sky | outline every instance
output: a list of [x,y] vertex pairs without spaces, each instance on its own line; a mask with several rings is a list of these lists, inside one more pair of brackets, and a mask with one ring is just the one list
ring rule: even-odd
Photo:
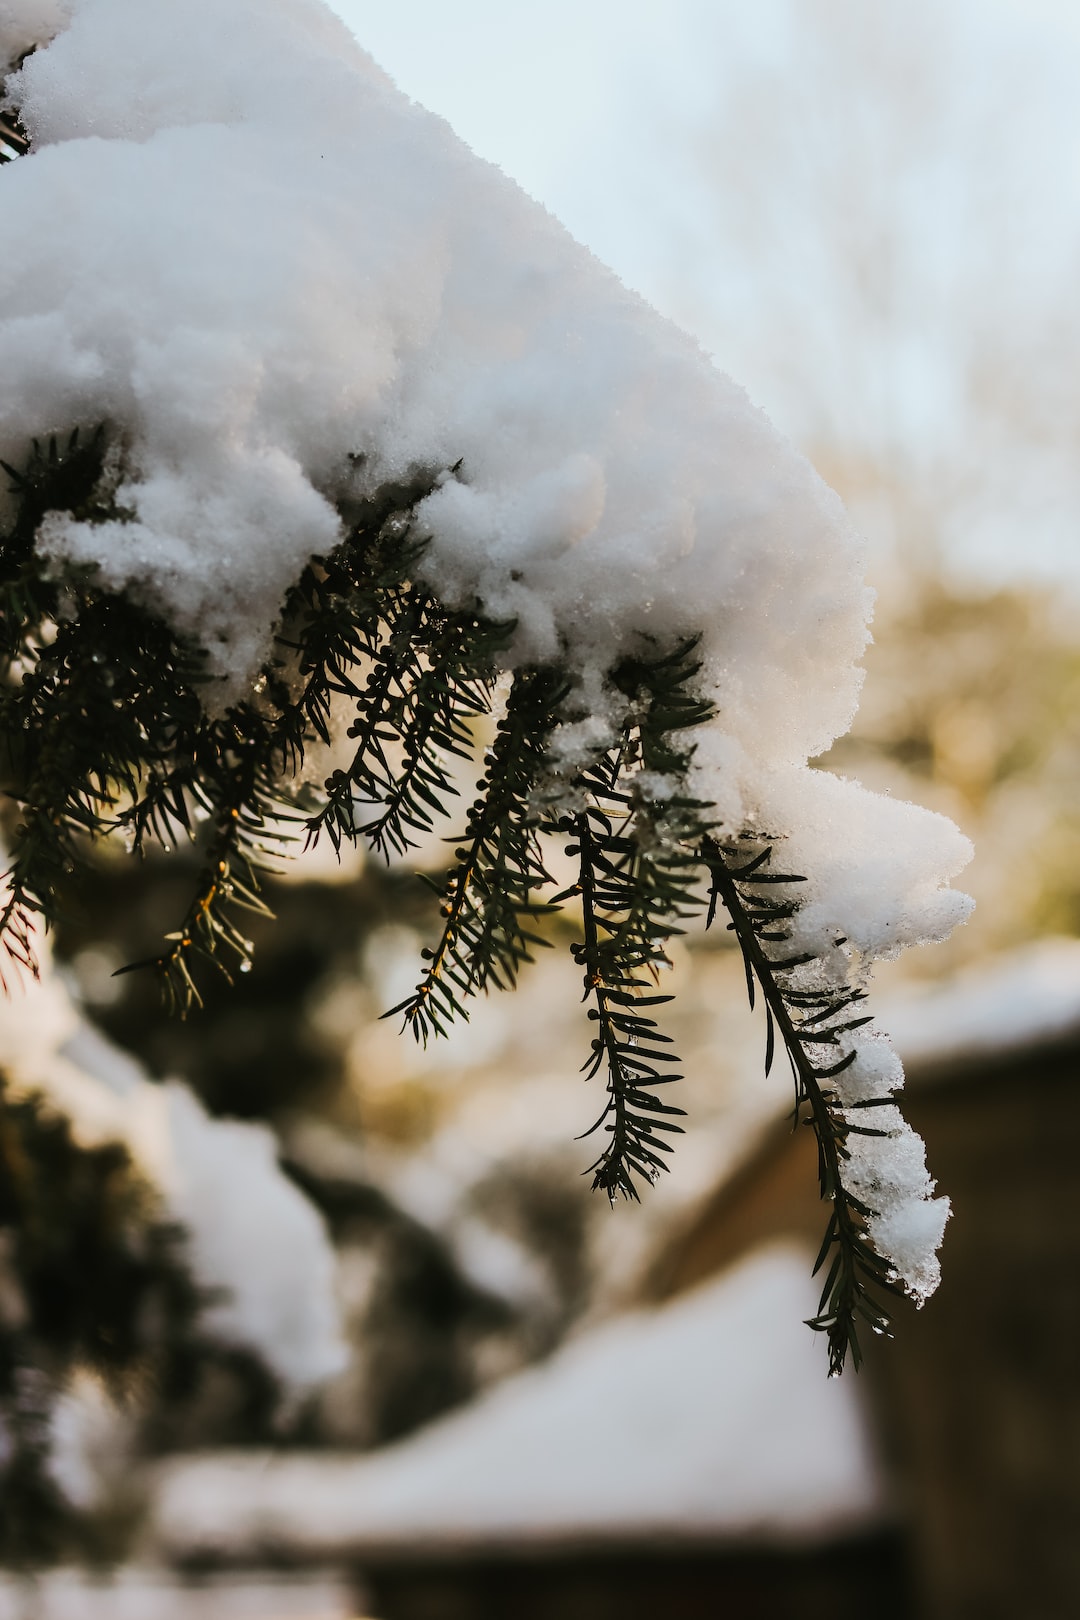
[[[1080,253],[1080,9],[1068,0],[914,0],[906,8],[871,0],[546,0],[543,6],[492,0],[335,0],[334,8],[405,92],[445,117],[477,153],[499,164],[649,301],[687,327],[839,486],[880,547],[929,544],[979,580],[1080,578],[1080,406],[1070,382],[1080,371],[1080,322],[1072,310]],[[903,512],[882,497],[881,485],[904,486]]]

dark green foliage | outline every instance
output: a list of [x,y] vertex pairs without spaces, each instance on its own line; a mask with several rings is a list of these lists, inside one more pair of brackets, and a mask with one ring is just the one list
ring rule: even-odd
[[[604,1070],[608,1100],[593,1130],[603,1128],[608,1140],[591,1170],[597,1189],[637,1199],[635,1175],[654,1180],[681,1110],[659,1100],[654,1089],[679,1077],[655,1067],[676,1061],[653,1019],[640,1011],[671,999],[654,991],[657,972],[666,964],[665,943],[701,905],[698,881],[704,808],[676,790],[689,756],[678,749],[677,733],[708,718],[708,709],[688,693],[698,669],[692,641],[665,655],[624,662],[611,678],[627,705],[618,743],[569,781],[559,779],[548,762],[548,743],[573,687],[563,674],[547,669],[518,671],[457,856],[441,890],[444,927],[425,976],[412,996],[395,1008],[421,1039],[442,1032],[475,990],[513,985],[533,946],[547,943],[535,930],[538,919],[573,900],[580,902],[583,938],[571,950],[584,969],[585,996],[598,1029],[584,1071],[588,1080]],[[542,835],[570,837],[567,852],[578,859],[579,878],[573,887],[541,900],[555,886],[543,858]]]
[[[228,974],[250,960],[243,914],[262,911],[257,871],[305,825],[310,840],[326,831],[335,844],[364,832],[381,849],[404,849],[449,789],[438,754],[465,750],[467,720],[486,707],[492,655],[507,633],[469,613],[448,614],[405,576],[417,555],[409,534],[410,508],[432,488],[431,478],[387,490],[355,516],[347,537],[331,558],[312,560],[285,605],[277,651],[249,699],[218,715],[209,710],[201,655],[137,602],[100,587],[90,574],[52,578],[32,544],[45,511],[69,511],[87,522],[118,514],[98,497],[106,458],[103,434],[84,447],[75,433],[64,450],[37,447],[22,473],[7,467],[19,505],[15,523],[0,548],[0,651],[5,665],[0,724],[11,768],[10,790],[22,808],[10,871],[10,892],[0,924],[9,957],[22,967],[33,967],[33,917],[55,920],[80,859],[80,838],[120,830],[139,853],[151,838],[167,845],[202,832],[206,863],[194,897],[160,955],[132,966],[156,969],[171,1004],[184,1014],[201,1001],[198,977],[203,964]],[[356,702],[353,764],[327,779],[323,809],[305,817],[292,786],[311,742],[329,742],[329,704],[340,695]],[[359,797],[382,807],[374,821],[356,824]],[[376,661],[364,681],[357,672],[368,660]]]
[[122,1536],[126,1526],[94,1524],[74,1512],[48,1474],[49,1420],[55,1399],[73,1368],[85,1368],[99,1375],[119,1400],[149,1377],[163,1400],[186,1392],[192,1373],[194,1319],[199,1301],[184,1264],[179,1232],[162,1219],[151,1192],[135,1172],[125,1149],[114,1143],[86,1149],[73,1140],[69,1122],[48,1112],[35,1098],[10,1098],[0,1077],[0,1424],[9,1448],[0,1466],[0,1562],[32,1565],[71,1551],[110,1550],[110,1533]]
[[[20,472],[11,468],[15,521],[0,541],[0,725],[10,763],[10,791],[21,807],[0,934],[17,965],[32,966],[34,918],[56,919],[88,838],[124,832],[135,851],[192,839],[203,852],[195,893],[162,952],[146,961],[182,1015],[201,1003],[204,969],[246,970],[252,947],[243,925],[265,911],[258,873],[294,839],[366,842],[385,857],[406,852],[450,809],[452,761],[473,759],[475,726],[493,709],[501,659],[515,627],[488,621],[477,609],[444,607],[425,585],[417,506],[453,470],[425,471],[342,513],[343,540],[330,556],[312,559],[284,603],[274,651],[244,701],[217,712],[199,653],[138,602],[104,589],[92,574],[51,574],[34,545],[45,513],[70,511],[87,523],[122,516],[112,497],[119,454],[102,433],[38,447]],[[597,1189],[631,1199],[664,1168],[682,1111],[664,1099],[678,1063],[654,1017],[668,940],[705,906],[722,903],[766,1004],[768,1065],[779,1033],[797,1077],[797,1115],[807,1113],[819,1139],[822,1195],[833,1205],[823,1256],[830,1263],[817,1327],[828,1333],[833,1371],[859,1355],[854,1316],[885,1326],[866,1284],[889,1286],[885,1266],[866,1240],[866,1210],[844,1190],[843,1165],[852,1131],[827,1083],[853,1059],[844,1039],[866,1020],[844,1016],[858,997],[788,948],[800,879],[772,871],[766,840],[717,840],[706,806],[687,794],[691,730],[708,720],[692,638],[675,647],[647,644],[609,671],[610,732],[605,745],[573,771],[557,767],[556,728],[579,717],[574,679],[565,666],[517,668],[440,893],[442,928],[416,991],[395,1009],[420,1040],[443,1032],[476,991],[513,986],[555,910],[572,907],[581,931],[574,947],[595,1032],[584,1073],[604,1076],[606,1097],[595,1126],[604,1143],[590,1170]],[[309,748],[332,743],[332,710],[351,707],[351,758],[325,778],[321,799],[296,785]],[[557,894],[544,848],[554,836],[577,861],[577,881]]]
[[32,547],[38,524],[48,510],[68,511],[89,522],[114,514],[96,495],[104,458],[103,434],[83,445],[75,432],[62,455],[53,440],[46,450],[37,445],[22,474],[6,467],[19,500],[17,520],[0,550],[0,657],[3,661],[0,725],[11,769],[11,786],[22,808],[10,870],[10,890],[0,921],[7,952],[22,968],[33,966],[32,928],[36,913],[52,920],[61,910],[63,892],[79,858],[79,834],[94,835],[114,821],[121,798],[139,800],[144,786],[155,832],[168,826],[163,812],[157,809],[157,784],[177,749],[190,750],[189,774],[193,779],[208,750],[198,747],[205,724],[196,685],[199,659],[180,645],[162,623],[124,597],[101,590],[87,577],[52,578]]
[[[766,1073],[771,1069],[778,1033],[790,1062],[795,1085],[794,1122],[811,1126],[817,1138],[821,1197],[833,1206],[814,1272],[828,1267],[818,1314],[808,1325],[828,1335],[830,1372],[841,1373],[849,1350],[856,1369],[862,1360],[856,1320],[860,1317],[876,1332],[886,1332],[890,1317],[874,1297],[874,1289],[898,1294],[886,1261],[871,1247],[866,1229],[867,1207],[846,1188],[842,1168],[850,1153],[847,1140],[851,1134],[883,1135],[870,1125],[856,1127],[847,1120],[831,1082],[854,1062],[856,1054],[844,1037],[871,1022],[869,1015],[848,1016],[865,997],[861,989],[838,986],[816,971],[815,957],[792,949],[792,921],[799,907],[797,886],[806,878],[777,870],[772,864],[773,847],[768,841],[752,837],[725,851],[714,839],[706,839],[705,852],[712,878],[709,922],[722,903],[743,954],[751,1009],[755,1002],[755,985],[761,988],[766,1014]],[[865,1109],[888,1105],[892,1098],[880,1098],[855,1105]]]
[[539,835],[545,819],[540,786],[546,767],[546,749],[570,683],[556,671],[528,670],[517,673],[494,743],[487,756],[481,790],[468,815],[462,842],[440,892],[444,925],[437,947],[425,953],[430,966],[413,995],[386,1015],[401,1013],[419,1040],[443,1033],[455,1015],[464,1015],[464,1001],[478,989],[513,987],[520,964],[530,960],[530,946],[546,942],[535,931],[535,921],[554,907],[536,903],[535,894],[553,882],[544,865]]
[[583,809],[558,821],[559,830],[573,837],[567,853],[578,857],[584,939],[573,950],[585,971],[585,990],[596,1029],[585,1077],[606,1071],[607,1104],[592,1130],[603,1129],[608,1139],[592,1168],[595,1188],[636,1199],[635,1174],[651,1182],[667,1164],[657,1155],[671,1153],[667,1135],[682,1132],[674,1119],[684,1111],[658,1098],[656,1089],[681,1077],[657,1066],[676,1063],[669,1040],[641,1008],[659,1006],[672,998],[655,992],[660,970],[668,965],[666,943],[700,907],[699,852],[707,807],[679,792],[690,754],[679,749],[677,733],[707,719],[709,710],[690,695],[696,673],[693,642],[664,657],[624,664],[616,673],[616,682],[631,700],[631,714],[619,745],[581,775],[580,785],[587,795]]

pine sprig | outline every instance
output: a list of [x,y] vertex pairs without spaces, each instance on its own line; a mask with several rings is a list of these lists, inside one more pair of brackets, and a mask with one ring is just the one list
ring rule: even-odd
[[546,817],[538,789],[547,765],[547,745],[570,687],[566,676],[543,668],[516,674],[504,714],[487,757],[481,791],[471,807],[455,862],[440,888],[444,924],[438,944],[426,953],[429,968],[411,996],[384,1016],[401,1015],[419,1041],[444,1032],[455,1017],[466,1016],[464,1000],[487,987],[512,988],[522,964],[531,960],[531,948],[547,943],[535,930],[537,920],[555,909],[557,902],[537,903],[536,894],[552,883],[543,859],[539,836]]
[[[446,766],[449,759],[472,757],[471,723],[489,711],[494,683],[493,655],[506,637],[503,627],[486,626],[476,617],[443,613],[431,597],[415,586],[394,591],[364,688],[355,693],[358,714],[348,733],[357,742],[351,765],[327,779],[325,807],[308,821],[309,842],[315,843],[325,830],[336,848],[361,836],[386,857],[407,852],[447,809],[447,800],[457,795]],[[358,808],[377,813],[358,821]]]
[[485,627],[479,619],[442,613],[433,598],[423,598],[420,626],[409,650],[412,660],[411,681],[390,711],[390,726],[402,739],[400,764],[395,772],[386,767],[384,752],[380,749],[381,768],[370,784],[382,797],[380,811],[360,829],[375,850],[385,855],[403,854],[434,826],[434,816],[448,814],[448,800],[458,795],[445,765],[450,759],[469,760],[473,755],[472,724],[490,712],[494,688],[494,656],[506,640],[506,626]]
[[[862,989],[830,983],[822,971],[814,983],[815,954],[792,948],[792,921],[799,908],[796,886],[806,881],[803,876],[775,870],[771,864],[773,847],[767,840],[748,839],[740,850],[724,849],[711,837],[703,845],[712,880],[708,921],[712,923],[718,903],[723,903],[743,956],[751,1008],[759,987],[766,1009],[766,1074],[771,1070],[778,1036],[791,1065],[795,1086],[795,1121],[809,1124],[817,1137],[820,1197],[833,1205],[814,1270],[826,1272],[818,1313],[808,1325],[828,1336],[830,1374],[842,1373],[849,1351],[856,1370],[862,1361],[857,1322],[860,1317],[876,1334],[886,1332],[891,1318],[875,1296],[876,1292],[900,1293],[887,1262],[872,1246],[866,1226],[872,1211],[848,1189],[843,1176],[850,1134],[884,1135],[871,1127],[856,1126],[847,1119],[831,1081],[854,1063],[857,1054],[846,1037],[872,1021],[867,1015],[847,1016],[863,999]],[[892,1100],[884,1097],[859,1106],[880,1106]]]
[[[380,787],[393,796],[374,832],[379,846],[400,847],[445,782],[435,750],[463,749],[468,736],[460,712],[480,712],[493,650],[507,633],[470,615],[445,613],[406,577],[420,549],[411,538],[412,510],[435,485],[430,475],[386,489],[355,512],[348,535],[330,558],[312,560],[286,603],[277,653],[261,675],[254,698],[214,717],[205,700],[204,661],[200,652],[128,596],[103,589],[91,572],[54,575],[35,548],[38,529],[47,513],[67,512],[86,523],[121,517],[108,493],[106,435],[101,429],[89,438],[35,444],[23,470],[6,467],[16,499],[15,520],[0,542],[0,722],[10,765],[9,786],[24,812],[15,836],[0,931],[9,959],[33,970],[36,920],[55,921],[86,840],[119,828],[138,853],[152,838],[168,844],[201,836],[208,846],[197,891],[167,950],[138,964],[156,970],[169,1003],[184,1014],[200,1002],[196,968],[211,963],[226,974],[245,963],[250,949],[236,913],[262,909],[257,873],[273,860],[297,815],[293,782],[313,741],[329,742],[331,702],[342,694],[364,704],[359,669],[381,650],[385,625],[412,612],[420,694],[414,695],[407,671],[393,689],[402,702],[387,723],[399,723],[405,770],[400,779],[379,736]],[[334,839],[357,836],[350,778],[347,807],[330,779]]]
[[656,658],[627,660],[613,674],[613,684],[631,701],[620,744],[579,777],[574,787],[585,794],[585,807],[559,824],[573,838],[567,852],[578,857],[584,939],[573,950],[584,970],[585,998],[592,1002],[589,1015],[597,1027],[584,1072],[587,1080],[606,1070],[606,1105],[588,1134],[603,1128],[608,1141],[590,1169],[595,1189],[637,1200],[636,1176],[654,1182],[672,1149],[665,1137],[683,1131],[672,1119],[684,1111],[661,1101],[654,1090],[682,1077],[656,1067],[678,1061],[653,1018],[640,1009],[662,1005],[672,997],[657,993],[659,971],[668,964],[667,943],[699,909],[699,853],[706,807],[681,791],[691,752],[679,734],[703,722],[711,711],[693,692],[696,642],[691,640]]
[[61,896],[80,857],[79,837],[94,837],[112,825],[118,802],[137,793],[142,775],[166,757],[177,734],[196,723],[201,710],[192,683],[197,659],[185,656],[166,627],[125,598],[99,589],[88,575],[71,574],[61,589],[33,551],[33,527],[46,511],[66,510],[89,522],[105,514],[93,495],[102,469],[103,436],[95,433],[85,445],[75,432],[63,450],[53,438],[46,448],[36,442],[27,467],[21,475],[6,467],[20,502],[17,520],[0,554],[0,646],[6,679],[0,691],[0,727],[22,812],[8,875],[9,892],[0,919],[0,934],[14,963],[33,970],[34,918],[55,919],[61,908]]
[[651,1183],[667,1163],[658,1155],[672,1152],[665,1135],[683,1131],[672,1119],[685,1111],[661,1102],[654,1089],[682,1078],[678,1073],[662,1073],[655,1065],[678,1062],[654,1019],[640,1011],[672,1000],[670,995],[653,993],[656,969],[667,960],[662,945],[669,933],[661,912],[640,892],[637,850],[632,836],[600,809],[591,805],[570,823],[577,840],[566,851],[579,857],[578,891],[582,903],[583,941],[572,949],[584,972],[586,999],[592,1000],[589,1016],[598,1028],[583,1072],[587,1081],[606,1068],[606,1106],[587,1135],[603,1127],[608,1137],[602,1152],[589,1168],[595,1189],[637,1201],[636,1175]]
[[[271,849],[282,847],[293,835],[285,805],[275,765],[275,738],[250,705],[235,706],[199,740],[206,764],[206,772],[195,777],[187,790],[173,782],[175,817],[182,824],[189,820],[188,797],[207,819],[212,831],[201,875],[180,927],[166,938],[168,949],[154,957],[124,966],[121,974],[149,967],[159,976],[169,1008],[183,1016],[202,1004],[197,967],[206,963],[231,983],[232,970],[247,971],[251,965],[252,942],[246,938],[240,925],[244,914],[271,915],[260,895],[259,872],[267,867]],[[156,807],[160,814],[164,800],[158,799]]]
[[[348,733],[356,744],[350,765],[333,773],[324,783],[325,805],[306,822],[309,846],[326,833],[336,849],[361,837],[386,858],[412,849],[456,792],[446,768],[449,759],[472,757],[471,724],[491,709],[496,653],[504,647],[513,627],[489,622],[472,612],[450,612],[409,577],[424,549],[412,533],[411,512],[436,484],[424,476],[381,495],[329,561],[308,570],[289,603],[281,645],[294,646],[305,688],[291,707],[295,722],[288,728],[289,746],[302,756],[305,728],[329,743],[331,700],[344,695],[356,705],[356,717]],[[365,681],[358,682],[357,669],[369,664]],[[377,812],[358,821],[359,807]]]
[[22,660],[34,660],[43,626],[57,617],[60,598],[58,585],[35,552],[35,542],[42,520],[51,512],[67,512],[90,519],[101,511],[94,497],[102,474],[105,449],[104,430],[100,428],[87,437],[76,427],[63,443],[55,434],[46,443],[34,438],[26,466],[19,470],[0,459],[0,467],[9,479],[9,492],[16,501],[15,519],[0,548],[0,657],[5,665]]

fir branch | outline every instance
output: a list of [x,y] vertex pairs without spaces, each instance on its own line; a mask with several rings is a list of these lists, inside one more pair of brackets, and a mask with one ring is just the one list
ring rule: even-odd
[[595,1189],[637,1200],[636,1175],[654,1181],[672,1147],[664,1138],[683,1129],[670,1119],[684,1111],[659,1101],[654,1088],[680,1078],[655,1066],[678,1061],[652,1018],[639,1009],[661,1005],[672,997],[653,993],[659,969],[668,963],[666,943],[701,906],[697,883],[705,806],[681,792],[691,753],[679,734],[709,718],[710,706],[694,694],[696,641],[690,639],[660,657],[626,660],[613,674],[613,683],[631,702],[620,745],[583,773],[575,785],[587,795],[584,809],[560,824],[574,839],[567,852],[578,857],[584,936],[574,955],[585,969],[585,991],[597,1029],[583,1072],[589,1080],[606,1067],[606,1105],[588,1134],[603,1128],[609,1140],[590,1169]]
[[[25,811],[15,839],[0,933],[14,962],[32,969],[34,918],[56,919],[66,881],[79,865],[79,840],[121,828],[137,852],[153,837],[167,844],[194,835],[196,818],[209,816],[215,827],[200,887],[168,951],[143,963],[160,972],[167,997],[183,1013],[200,1001],[192,966],[201,959],[244,963],[248,947],[232,908],[261,909],[256,872],[278,846],[292,806],[287,784],[300,768],[309,739],[328,740],[331,695],[359,692],[353,671],[376,650],[388,603],[413,590],[401,579],[417,549],[402,545],[401,502],[420,500],[434,485],[430,476],[386,491],[358,511],[348,538],[330,559],[314,559],[290,596],[281,641],[292,656],[293,672],[278,658],[262,677],[263,700],[234,707],[219,722],[208,718],[200,690],[203,657],[152,614],[84,574],[54,580],[34,547],[45,514],[64,510],[87,522],[119,517],[104,484],[106,436],[101,429],[88,440],[36,442],[23,470],[6,467],[16,499],[15,521],[0,543],[0,721],[10,761],[12,789]],[[462,744],[461,728],[449,739],[437,724],[430,727],[436,744]],[[414,772],[413,797],[432,788],[421,772]],[[496,633],[489,628],[472,639],[492,645]],[[412,800],[403,792],[397,809],[408,816]]]
[[[830,1375],[842,1373],[849,1351],[856,1370],[863,1360],[856,1322],[860,1316],[876,1333],[886,1332],[890,1319],[874,1292],[900,1293],[887,1263],[870,1244],[866,1222],[871,1212],[844,1184],[844,1164],[850,1154],[846,1139],[856,1128],[846,1120],[831,1081],[854,1062],[856,1054],[845,1037],[872,1020],[867,1016],[845,1016],[864,998],[861,989],[827,982],[806,984],[797,974],[817,962],[813,953],[782,950],[792,939],[791,923],[799,904],[789,891],[806,878],[771,869],[772,844],[759,839],[749,839],[750,850],[726,851],[710,836],[702,848],[712,879],[708,923],[712,922],[719,901],[726,910],[744,959],[751,1008],[759,986],[766,1008],[766,1073],[771,1068],[777,1033],[788,1057],[795,1082],[795,1121],[810,1124],[817,1138],[820,1196],[833,1205],[814,1270],[827,1270],[818,1313],[808,1325],[828,1335]],[[785,891],[779,896],[759,892],[774,884]]]
[[[159,976],[169,1006],[183,1017],[203,1003],[196,971],[201,963],[212,966],[230,983],[232,967],[244,972],[250,968],[252,944],[239,925],[243,913],[271,916],[259,892],[259,872],[267,867],[271,849],[278,848],[292,836],[275,765],[275,735],[262,716],[248,705],[237,705],[213,728],[203,744],[208,757],[206,774],[194,777],[190,789],[199,807],[210,817],[212,832],[200,878],[179,929],[166,937],[169,949],[152,958],[123,967],[121,974],[149,967]],[[183,791],[177,787],[179,805],[184,805]]]
[[648,994],[642,968],[650,975],[664,958],[656,916],[637,893],[633,840],[621,836],[601,810],[590,806],[571,822],[577,840],[566,852],[579,855],[578,891],[582,900],[583,941],[573,948],[575,959],[584,967],[586,998],[594,1001],[589,1016],[598,1025],[591,1056],[581,1071],[589,1081],[606,1065],[607,1089],[606,1106],[586,1136],[603,1127],[609,1140],[590,1170],[594,1189],[638,1201],[635,1174],[652,1183],[666,1164],[658,1155],[672,1150],[664,1135],[682,1131],[671,1119],[685,1111],[660,1102],[654,1088],[681,1079],[679,1074],[662,1074],[655,1064],[677,1062],[674,1053],[659,1049],[671,1043],[639,1009],[671,1001],[670,995]]
[[49,512],[69,512],[80,518],[92,518],[100,512],[93,498],[102,475],[106,446],[105,430],[101,425],[88,438],[76,427],[63,443],[53,434],[46,443],[34,438],[26,466],[20,470],[0,459],[0,467],[9,479],[9,491],[16,501],[15,521],[0,544],[0,659],[6,667],[13,661],[34,659],[44,626],[58,617],[59,585],[34,551],[39,526]]
[[402,743],[402,761],[396,772],[383,772],[383,803],[379,813],[360,830],[375,849],[386,856],[405,853],[414,843],[411,833],[424,834],[433,827],[433,816],[447,814],[447,800],[457,795],[443,762],[449,758],[470,759],[473,751],[470,724],[490,711],[494,689],[493,655],[504,644],[510,627],[486,624],[472,615],[444,614],[432,598],[425,598],[418,634],[414,635],[414,659],[410,683],[400,702],[400,718],[395,717]]
[[[356,512],[346,538],[328,558],[313,557],[286,598],[277,645],[279,653],[261,676],[268,703],[276,711],[282,770],[295,775],[303,762],[306,743],[313,737],[325,744],[331,743],[331,711],[335,696],[359,702],[364,690],[357,672],[377,657],[387,622],[398,609],[410,567],[423,548],[410,539],[411,511],[436,485],[431,476],[419,475],[408,484],[391,484]],[[315,843],[322,830],[334,831],[337,815],[309,824],[309,843]],[[342,816],[346,836],[355,836],[349,791]]]
[[374,662],[363,688],[357,690],[358,718],[348,730],[357,745],[349,768],[335,771],[325,784],[326,803],[307,823],[308,844],[313,847],[325,831],[337,851],[343,840],[355,843],[360,833],[356,812],[358,802],[377,803],[392,791],[394,773],[386,747],[400,741],[407,719],[411,688],[419,673],[419,657],[414,644],[423,616],[423,599],[418,591],[395,592],[382,626],[383,638],[371,648]]
[[49,922],[59,913],[62,892],[80,860],[78,838],[98,836],[114,824],[118,803],[137,796],[144,771],[162,759],[174,733],[191,724],[199,711],[193,691],[176,677],[185,660],[176,656],[175,641],[162,624],[121,598],[83,587],[76,598],[77,616],[58,622],[53,637],[32,649],[33,661],[19,685],[6,688],[0,709],[17,794],[23,812],[8,873],[10,893],[0,920],[0,932],[14,961],[26,967],[30,916],[40,914]]
[[[336,693],[354,700],[358,712],[349,733],[356,743],[352,763],[326,780],[324,807],[307,821],[309,846],[325,832],[335,846],[364,837],[387,858],[416,846],[416,836],[426,834],[456,792],[445,767],[449,757],[471,758],[471,722],[491,709],[495,653],[505,646],[513,627],[486,622],[474,613],[445,611],[435,597],[408,579],[424,551],[412,532],[414,506],[435,487],[435,478],[420,475],[410,486],[399,486],[363,517],[327,566],[324,579],[312,578],[303,612],[300,667],[308,682],[296,706],[316,735],[329,742],[330,699]],[[380,807],[363,825],[356,819],[359,805]],[[363,660],[371,665],[362,687],[352,673]]]
[[443,928],[437,947],[424,953],[430,966],[412,995],[383,1016],[402,1015],[418,1040],[445,1033],[450,1021],[465,1014],[464,999],[490,986],[513,987],[521,964],[531,960],[531,947],[547,943],[534,931],[537,920],[557,908],[557,901],[540,905],[534,896],[552,881],[543,863],[539,836],[545,813],[536,793],[546,765],[547,745],[570,685],[566,677],[555,670],[541,669],[518,672],[486,762],[481,792],[470,809],[461,846],[441,889]]

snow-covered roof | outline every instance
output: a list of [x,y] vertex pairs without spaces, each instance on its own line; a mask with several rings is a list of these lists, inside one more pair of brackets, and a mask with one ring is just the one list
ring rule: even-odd
[[880,1008],[880,1018],[909,1070],[963,1066],[993,1055],[1004,1055],[1080,1033],[1080,940],[1053,937],[971,968],[944,984],[909,989]]
[[23,1620],[31,1612],[36,1620],[348,1620],[357,1613],[355,1584],[332,1574],[286,1575],[281,1572],[245,1572],[242,1576],[179,1580],[158,1570],[130,1567],[105,1576],[72,1568],[37,1573],[29,1610],[26,1581],[14,1576],[0,1576],[0,1620]]
[[802,1323],[817,1305],[806,1252],[787,1244],[762,1249],[717,1281],[661,1309],[622,1316],[572,1342],[549,1362],[512,1378],[476,1402],[385,1450],[359,1457],[237,1453],[169,1463],[162,1472],[154,1511],[159,1538],[172,1556],[210,1554],[239,1560],[271,1554],[311,1558],[421,1550],[690,1538],[779,1542],[830,1537],[882,1519],[886,1496],[861,1412],[856,1380],[825,1378],[821,1343]]

